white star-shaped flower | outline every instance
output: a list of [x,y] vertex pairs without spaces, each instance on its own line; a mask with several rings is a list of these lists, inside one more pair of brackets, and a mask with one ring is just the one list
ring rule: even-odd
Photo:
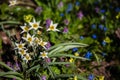
[[48,58],[48,55],[47,57],[48,52],[42,51],[44,52],[40,52],[42,58]]
[[9,0],[9,4],[10,2],[9,6],[13,6],[17,4],[17,0]]
[[41,40],[37,37],[36,36],[34,42],[36,46],[36,44],[39,45],[40,41]]
[[53,21],[51,21],[49,28],[48,27],[47,31],[60,31],[57,29],[56,28],[58,24],[58,23],[53,24]]
[[41,21],[36,22],[36,21],[33,17],[33,22],[29,22],[29,23],[31,27],[30,29],[38,30],[36,29],[41,28],[43,27],[39,26],[40,22]]
[[28,25],[27,27],[26,23],[24,26],[19,26],[21,27],[23,31],[20,33],[27,32],[30,30],[29,26]]
[[23,49],[19,50],[18,52],[21,56],[22,57],[25,55],[27,50]]
[[46,46],[47,42],[43,42],[42,38],[39,43],[39,45],[46,49],[45,44]]
[[22,37],[23,39],[30,43],[30,45],[32,45],[34,40],[34,34],[32,37],[28,32],[26,37]]
[[25,43],[19,42],[21,43],[15,43],[16,47],[14,48],[17,49],[21,50],[21,49],[25,48],[24,45],[25,47]]
[[30,59],[31,61],[31,57],[28,53],[24,56],[23,60],[27,61],[25,62],[27,63]]

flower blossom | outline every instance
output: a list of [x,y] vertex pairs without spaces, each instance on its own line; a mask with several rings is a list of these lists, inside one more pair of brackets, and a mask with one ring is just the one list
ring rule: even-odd
[[30,28],[28,28],[30,27],[25,24],[24,26],[19,26],[21,27],[23,31],[20,33],[28,32]]
[[22,37],[23,39],[30,43],[31,46],[33,44],[34,36],[31,36],[28,32],[26,37]]
[[27,61],[25,62],[27,63],[30,59],[31,61],[31,58],[29,54],[28,53],[24,56],[23,60]]
[[48,52],[42,51],[44,52],[40,52],[42,58],[48,58],[48,55],[47,57]]
[[23,43],[19,42],[21,43],[15,43],[15,45],[18,46],[14,49],[18,49],[20,50],[26,47],[24,47],[25,45],[25,43]]
[[47,31],[60,31],[57,29],[56,28],[58,24],[58,23],[53,24],[53,21],[51,21],[49,28],[48,27]]
[[17,0],[9,0],[9,4],[10,2],[9,6],[13,6],[17,4]]
[[36,22],[36,21],[33,17],[33,22],[29,22],[29,23],[31,27],[30,29],[38,30],[36,29],[41,28],[43,27],[39,26],[40,22],[41,21]]

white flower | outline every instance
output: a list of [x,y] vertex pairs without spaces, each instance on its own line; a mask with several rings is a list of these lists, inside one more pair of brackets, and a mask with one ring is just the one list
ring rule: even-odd
[[21,27],[23,31],[20,33],[27,32],[28,32],[30,28],[28,28],[30,27],[25,24],[24,26],[19,26]]
[[31,57],[28,53],[24,56],[23,60],[27,61],[25,62],[27,63],[30,59],[31,61]]
[[9,4],[10,2],[9,6],[13,6],[17,4],[17,0],[9,0]]
[[40,39],[37,37],[35,37],[34,43],[38,45],[40,43]]
[[31,46],[33,44],[34,36],[31,36],[28,32],[26,37],[22,37],[23,39],[30,43]]
[[27,50],[21,49],[21,51],[20,49],[18,53],[23,57],[26,53]]
[[39,43],[39,45],[46,49],[45,44],[46,46],[47,42],[43,42],[42,38]]
[[59,23],[53,24],[53,21],[51,21],[49,28],[48,27],[47,31],[60,31],[57,29],[56,28],[58,24]]
[[26,47],[24,47],[25,45],[26,44],[21,42],[19,43],[15,43],[16,46],[18,46],[14,49],[19,49],[20,50]]
[[47,52],[43,51],[45,52],[40,52],[42,58],[48,58],[47,54],[49,53]]
[[36,29],[41,28],[43,27],[39,26],[40,22],[41,21],[36,22],[36,21],[33,17],[33,22],[29,22],[29,23],[31,27],[30,29],[38,30]]

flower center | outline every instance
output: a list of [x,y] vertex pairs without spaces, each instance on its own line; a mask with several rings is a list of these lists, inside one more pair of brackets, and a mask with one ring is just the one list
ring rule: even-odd
[[22,48],[23,46],[24,45],[20,44],[19,43],[18,48]]
[[39,40],[37,39],[35,39],[35,43],[39,43]]
[[35,23],[34,25],[33,23],[33,28],[37,28],[38,26],[39,25]]
[[20,50],[21,54],[24,55],[25,53],[25,51],[24,50]]
[[53,26],[54,25],[50,26],[50,30],[54,30],[56,28]]
[[32,38],[30,36],[28,39],[28,42],[31,42],[32,40]]
[[41,55],[44,57],[46,57],[46,54],[44,53]]
[[26,55],[26,60],[30,60],[30,56],[28,55]]
[[24,28],[24,31],[28,31],[29,29],[26,25]]

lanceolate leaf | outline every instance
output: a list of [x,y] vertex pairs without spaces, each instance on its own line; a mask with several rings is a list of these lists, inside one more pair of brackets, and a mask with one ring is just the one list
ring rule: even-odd
[[8,71],[10,72],[0,72],[0,76],[9,75],[15,75],[23,77],[22,76],[20,73],[16,72]]
[[59,74],[61,75],[56,75],[56,79],[57,78],[61,77],[59,78],[63,77],[62,78],[66,77],[70,77],[74,78],[72,77],[77,76],[77,80],[87,80],[87,79],[79,75],[71,74]]
[[82,43],[69,42],[68,43],[64,43],[57,45],[51,47],[48,51],[52,50],[60,46],[64,46],[75,45],[77,46],[78,45],[82,47],[85,47],[89,45]]
[[28,70],[27,69],[27,74],[28,74],[34,70],[41,67],[39,66],[41,65],[37,65],[32,67]]
[[47,64],[50,65],[56,65],[67,64],[72,64],[69,62],[51,62]]
[[0,62],[0,67],[3,67],[9,70],[9,71],[13,71],[13,69],[9,67],[9,66],[2,62]]
[[78,57],[70,54],[60,54],[50,55],[48,54],[49,57],[62,57],[60,56],[68,57],[72,57],[73,58],[85,60],[90,60],[82,57]]
[[2,21],[4,22],[0,22],[0,26],[2,24],[20,24],[20,22],[16,21]]
[[6,75],[3,77],[10,78],[18,80],[24,80],[22,78],[12,75]]
[[61,43],[63,44],[56,45],[52,47],[47,51],[49,51],[49,55],[51,55],[55,54],[59,52],[66,51],[75,47],[84,47],[89,46],[87,44],[79,43]]
[[93,51],[92,52],[94,55],[96,59],[98,64],[100,64],[99,58],[97,54]]
[[[0,72],[0,77],[8,77],[8,78],[12,78],[12,76],[16,77],[16,78],[21,78],[21,80],[22,80],[23,76],[23,75],[17,72],[9,71],[9,72]],[[19,80],[20,80],[20,79]]]

